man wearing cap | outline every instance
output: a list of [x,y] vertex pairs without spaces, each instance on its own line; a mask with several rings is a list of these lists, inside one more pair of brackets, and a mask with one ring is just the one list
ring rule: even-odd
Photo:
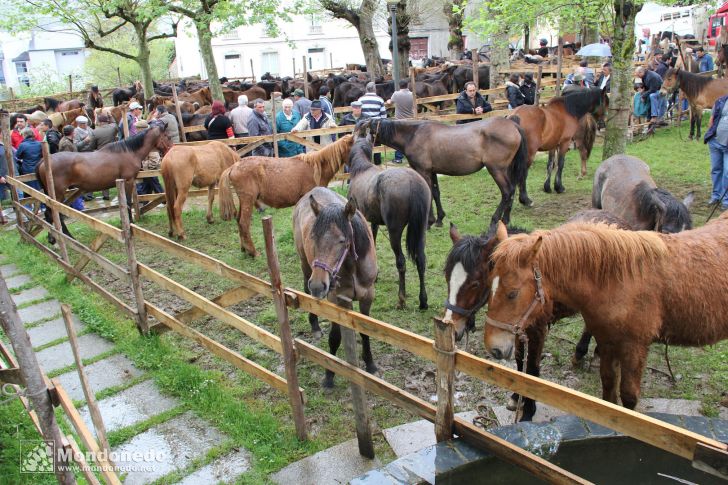
[[[311,102],[310,112],[305,115],[290,132],[294,133],[302,131],[336,127],[337,126],[332,117],[322,111],[322,104],[318,99]],[[314,136],[313,141],[324,146],[330,144],[332,140],[331,136],[325,135],[327,136]]]
[[94,137],[93,130],[88,125],[88,118],[84,116],[79,116],[75,119],[77,126],[74,132],[74,142],[79,152],[91,152],[94,148]]
[[238,97],[238,106],[229,112],[229,117],[232,123],[234,135],[237,138],[248,136],[249,132],[247,126],[253,111],[248,105],[248,98],[245,94]]
[[312,101],[305,97],[303,89],[296,89],[293,94],[294,99],[294,103],[293,110],[298,111],[302,118],[308,114],[310,110],[311,105]]
[[[137,134],[137,129],[135,125],[139,119],[142,113],[142,107],[139,103],[135,101],[129,105],[129,111],[126,116],[128,121],[129,135],[130,136]],[[119,124],[119,131],[121,139],[125,138],[124,134],[123,123],[123,119]]]
[[154,120],[163,124],[166,136],[174,143],[180,143],[179,125],[175,116],[170,113],[164,105],[158,105],[154,113]]
[[543,38],[538,42],[540,46],[538,50],[538,55],[544,57],[548,57],[549,53],[548,46],[547,47],[548,42],[547,39]]
[[341,120],[339,126],[354,125],[361,120],[362,116],[362,103],[359,101],[355,101],[350,104],[352,111],[346,114]]

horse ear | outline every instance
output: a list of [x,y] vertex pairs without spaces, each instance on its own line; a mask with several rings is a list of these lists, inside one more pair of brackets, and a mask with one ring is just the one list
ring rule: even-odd
[[687,209],[691,209],[690,208],[694,201],[695,197],[695,191],[690,191],[683,201],[683,203]]
[[505,225],[502,221],[498,221],[497,226],[495,237],[496,237],[496,241],[499,243],[504,241],[508,238],[507,229]]
[[347,218],[350,219],[355,215],[357,208],[357,204],[355,199],[354,198],[350,198],[347,203],[345,207],[344,212]]
[[310,206],[315,216],[318,216],[320,212],[320,206],[316,200],[313,195],[310,195],[309,200]]
[[450,226],[449,234],[453,244],[457,243],[461,238],[461,236],[459,233],[457,226],[453,223],[451,221]]
[[542,236],[539,236],[533,245],[528,256],[528,259],[527,264],[530,265],[533,263],[536,258],[541,247],[543,241]]

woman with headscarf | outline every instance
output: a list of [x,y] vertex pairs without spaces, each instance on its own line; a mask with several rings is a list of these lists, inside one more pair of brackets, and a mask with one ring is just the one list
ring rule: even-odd
[[234,135],[231,121],[225,114],[225,108],[222,102],[218,101],[213,101],[211,108],[211,113],[205,120],[204,125],[208,132],[208,139],[211,140],[219,139],[234,138]]
[[[277,133],[289,133],[296,125],[300,121],[301,117],[298,112],[293,110],[293,104],[292,99],[288,98],[283,100],[282,105],[283,110],[277,113],[275,122],[276,122]],[[297,143],[287,140],[282,140],[278,142],[278,152],[280,157],[291,157],[304,152],[303,146]]]

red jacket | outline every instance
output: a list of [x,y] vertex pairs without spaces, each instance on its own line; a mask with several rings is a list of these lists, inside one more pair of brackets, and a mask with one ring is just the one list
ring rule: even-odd
[[[16,130],[12,130],[11,135],[11,144],[13,148],[17,150],[20,144],[23,140],[23,137],[20,132]],[[44,139],[39,133],[35,127],[31,127],[34,132],[36,140],[41,141]]]

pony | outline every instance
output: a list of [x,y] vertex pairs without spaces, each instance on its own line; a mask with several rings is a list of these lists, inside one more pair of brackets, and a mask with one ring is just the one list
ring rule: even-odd
[[356,138],[350,152],[348,163],[350,176],[349,197],[355,200],[359,209],[371,224],[373,236],[376,242],[379,225],[386,225],[388,233],[390,245],[395,256],[399,279],[398,308],[404,308],[406,298],[405,283],[406,262],[401,245],[401,237],[406,225],[407,229],[405,241],[407,253],[417,268],[420,283],[419,298],[419,309],[428,309],[427,295],[425,285],[425,272],[426,266],[425,241],[429,208],[432,197],[429,187],[422,177],[410,168],[394,168],[383,170],[371,163],[372,153],[372,143],[370,138]]
[[[576,91],[563,96],[552,98],[544,107],[531,105],[524,105],[517,107],[509,117],[518,117],[528,140],[528,167],[532,164],[537,151],[549,151],[549,161],[547,167],[547,177],[544,183],[544,192],[551,193],[551,173],[556,167],[556,174],[554,182],[554,189],[557,193],[561,193],[565,190],[562,182],[562,173],[564,166],[565,156],[569,149],[571,141],[579,129],[580,120],[589,113],[599,119],[603,117],[608,107],[609,100],[606,92],[598,88],[588,88]],[[586,160],[582,151],[582,177],[586,175]],[[525,189],[525,180],[520,187],[521,194]]]
[[63,126],[71,124],[75,126],[75,121],[78,116],[84,116],[87,114],[82,106],[81,107],[67,111],[59,112],[55,112],[48,115],[48,119],[50,119],[54,126],[58,129],[62,128]]
[[[369,119],[360,122],[355,130],[361,134],[365,129],[373,134],[374,140],[404,153],[411,167],[425,179],[432,193],[437,209],[437,220],[433,215],[431,207],[428,223],[440,227],[445,216],[441,203],[437,174],[456,176],[468,175],[487,168],[501,192],[501,200],[491,219],[491,225],[500,220],[509,221],[516,186],[525,186],[528,167],[528,151],[526,137],[517,119],[491,118],[460,125],[448,125],[433,121]],[[519,201],[526,205],[532,204],[523,190]]]
[[[347,135],[318,151],[302,154],[288,158],[279,158],[256,156],[244,158],[222,173],[219,182],[219,202],[221,218],[226,221],[237,215],[241,250],[253,257],[258,256],[250,234],[250,224],[253,207],[262,203],[270,207],[279,208],[294,206],[302,196],[316,186],[326,186],[347,160],[353,141],[352,135]],[[230,186],[231,182],[240,202],[240,209],[236,209]]]
[[57,113],[73,110],[83,107],[86,104],[78,100],[61,101],[54,98],[48,97],[43,97],[44,107],[44,111],[48,112]]
[[[141,81],[137,80],[128,88],[117,88],[113,90],[112,95],[113,106],[118,106],[124,102],[129,102],[133,98],[138,97],[140,94],[143,98],[143,87]],[[141,104],[144,105],[143,101]]]
[[596,209],[604,209],[623,219],[635,230],[649,230],[666,233],[674,233],[693,228],[689,208],[694,200],[694,193],[690,192],[682,202],[678,200],[668,191],[657,187],[650,175],[649,166],[640,159],[626,155],[615,155],[601,163],[595,172],[592,193],[592,207]]
[[208,187],[207,223],[213,223],[212,209],[215,193],[215,188],[222,172],[241,159],[238,154],[230,147],[219,141],[212,141],[208,144],[197,146],[176,146],[167,152],[161,163],[161,173],[164,180],[166,207],[169,223],[169,237],[173,238],[175,231],[179,240],[184,240],[186,236],[182,224],[181,213],[189,190],[192,185],[198,188]]
[[[114,188],[117,179],[124,179],[127,200],[131,201],[131,197],[136,177],[141,168],[141,161],[155,148],[164,153],[172,144],[165,134],[163,127],[153,127],[127,139],[108,144],[101,149],[93,152],[58,152],[50,156],[53,164],[53,179],[57,201],[63,202],[67,188],[77,188],[79,194]],[[47,184],[47,169],[44,160],[36,166],[35,175],[45,192]],[[50,207],[46,207],[45,219],[52,224],[52,213]],[[62,218],[62,229],[64,234],[71,236]],[[53,239],[49,234],[49,240],[53,244]]]
[[[344,308],[351,309],[353,300],[359,301],[359,312],[368,316],[374,297],[374,283],[378,273],[376,253],[372,234],[363,216],[356,208],[356,203],[352,200],[347,201],[341,196],[326,188],[315,187],[304,195],[296,204],[293,213],[293,227],[295,247],[301,263],[305,292],[319,299],[325,298]],[[362,334],[363,357],[367,372],[374,373],[377,369],[372,357],[368,335]],[[329,337],[329,351],[335,356],[341,341],[341,331],[339,325],[332,322]],[[309,314],[309,321],[315,338],[321,338],[321,331],[316,314]],[[323,388],[333,388],[334,373],[327,369],[323,383]]]
[[129,103],[125,102],[118,106],[98,108],[94,110],[94,115],[96,118],[101,114],[105,114],[113,118],[117,125],[121,123],[123,115],[127,112]]
[[712,107],[716,100],[728,93],[728,78],[716,79],[698,74],[694,74],[679,68],[669,68],[665,75],[661,90],[662,95],[671,94],[678,90],[682,90],[688,100],[691,112],[689,139],[700,139],[701,135],[703,109]]
[[557,301],[582,314],[587,330],[594,335],[600,350],[600,371],[603,399],[633,409],[639,400],[642,377],[650,344],[654,342],[684,346],[701,346],[713,344],[728,338],[728,320],[724,316],[728,308],[728,295],[724,290],[728,284],[728,276],[723,267],[728,254],[728,215],[724,215],[700,228],[675,234],[665,234],[648,231],[620,231],[601,224],[570,223],[550,231],[541,231],[500,240],[492,255],[492,265],[488,281],[491,288],[484,340],[486,350],[496,359],[512,357],[515,336],[520,336],[537,320],[553,312],[550,302]]
[[207,104],[212,104],[212,96],[209,87],[204,87],[200,89],[189,93],[183,93],[178,96],[179,101],[185,101],[193,104],[196,103],[200,106],[203,106]]

